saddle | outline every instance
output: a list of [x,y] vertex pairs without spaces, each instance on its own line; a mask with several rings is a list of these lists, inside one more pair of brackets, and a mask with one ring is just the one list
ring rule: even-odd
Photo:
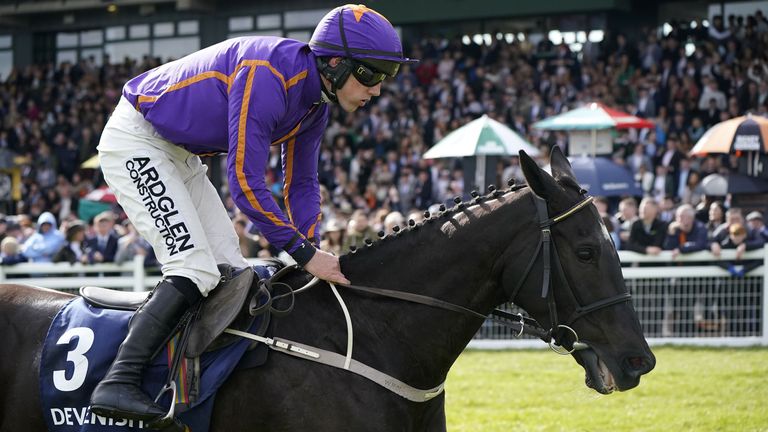
[[[257,265],[240,269],[224,264],[218,266],[222,277],[220,285],[225,285],[211,291],[203,300],[196,314],[189,322],[189,333],[185,355],[189,358],[199,357],[203,352],[216,350],[235,342],[239,337],[223,333],[225,329],[230,328],[235,330],[246,331],[251,328],[257,316],[264,316],[256,334],[263,334],[270,323],[268,312],[271,308],[271,293],[259,282],[282,270],[285,265],[278,259],[258,260]],[[95,307],[129,311],[135,311],[144,303],[150,291],[142,292],[130,292],[88,286],[80,288],[79,292],[86,302]]]

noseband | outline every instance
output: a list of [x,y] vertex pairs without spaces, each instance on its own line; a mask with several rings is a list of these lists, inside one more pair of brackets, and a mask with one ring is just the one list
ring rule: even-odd
[[[510,298],[513,302],[541,254],[543,261],[543,272],[541,292],[541,298],[546,298],[550,317],[551,327],[546,333],[544,339],[548,339],[550,347],[559,354],[567,355],[578,349],[586,349],[587,345],[579,341],[578,333],[572,328],[573,323],[584,316],[600,309],[631,300],[631,296],[628,292],[597,301],[587,305],[582,305],[576,293],[572,290],[564,273],[552,235],[550,227],[580,211],[593,202],[593,197],[587,197],[566,211],[549,219],[546,201],[536,195],[532,194],[537,211],[541,233],[541,239],[523,276],[513,291]],[[562,283],[571,294],[578,306],[567,320],[563,323],[559,322],[551,277],[553,264],[558,276]],[[570,332],[574,338],[571,350],[565,350],[561,345],[563,330]],[[496,309],[492,314],[508,320],[518,316]]]

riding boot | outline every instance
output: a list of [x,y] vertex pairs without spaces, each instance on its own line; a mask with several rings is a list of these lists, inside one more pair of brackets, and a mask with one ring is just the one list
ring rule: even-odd
[[173,276],[160,282],[145,302],[132,317],[128,325],[128,334],[119,348],[115,359],[106,375],[92,393],[90,403],[92,412],[98,415],[116,418],[149,421],[155,420],[165,415],[167,410],[157,404],[140,388],[144,369],[172,335],[184,314],[202,297],[196,287],[187,279]]

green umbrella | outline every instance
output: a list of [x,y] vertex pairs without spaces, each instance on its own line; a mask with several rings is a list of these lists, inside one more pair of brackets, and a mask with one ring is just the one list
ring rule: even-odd
[[423,157],[427,159],[454,157],[476,157],[474,186],[479,188],[483,186],[486,175],[486,156],[517,156],[520,150],[524,150],[531,156],[538,156],[540,153],[538,149],[526,141],[510,128],[499,122],[484,115],[450,133],[426,152]]
[[483,116],[453,131],[428,150],[424,155],[426,159],[452,157],[481,156],[497,155],[506,156],[517,156],[520,149],[532,156],[539,156],[539,151],[510,128],[484,114]]

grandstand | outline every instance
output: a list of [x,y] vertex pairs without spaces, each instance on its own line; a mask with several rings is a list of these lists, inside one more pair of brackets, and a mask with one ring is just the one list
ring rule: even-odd
[[[747,158],[739,154],[690,157],[687,151],[716,123],[743,115],[768,117],[768,2],[587,0],[550,2],[486,0],[420,1],[390,0],[369,3],[390,18],[402,36],[409,56],[423,60],[385,83],[381,96],[365,109],[351,114],[334,109],[322,145],[319,173],[324,195],[323,221],[343,227],[325,239],[323,246],[339,254],[365,237],[418,218],[423,211],[469,194],[474,184],[471,159],[424,160],[422,154],[450,132],[484,114],[507,125],[542,151],[542,166],[552,145],[568,149],[568,133],[534,129],[532,123],[595,101],[653,122],[654,128],[611,132],[609,159],[630,169],[643,194],[661,204],[660,221],[674,224],[674,209],[689,203],[712,237],[695,263],[708,268],[676,285],[665,260],[650,267],[646,259],[623,252],[627,281],[635,292],[645,329],[659,341],[684,338],[687,343],[696,338],[714,343],[766,343],[766,299],[768,267],[763,264],[739,275],[729,261],[709,253],[717,228],[727,229],[736,223],[709,217],[712,204],[741,209],[750,239],[767,241],[768,232],[756,222],[768,212],[768,192],[711,191],[703,180],[709,175],[745,174]],[[119,270],[133,269],[133,255],[152,257],[151,251],[134,234],[108,192],[93,159],[101,131],[127,80],[148,69],[234,36],[269,35],[308,41],[316,22],[337,2],[304,0],[275,2],[192,0],[142,1],[66,0],[0,1],[0,213],[0,238],[15,239],[21,253],[42,212],[51,212],[64,232],[78,220],[85,221],[87,238],[95,236],[93,217],[106,210],[113,211],[125,263]],[[232,204],[223,170],[224,158],[216,155],[205,159],[234,223],[242,223],[241,248],[251,258],[279,254]],[[626,249],[630,224],[638,218],[619,213],[620,197],[609,197],[602,212],[621,249]],[[515,157],[492,157],[489,183],[506,184],[506,178],[523,178]],[[279,153],[275,148],[267,176],[269,187],[278,202],[282,202],[282,174]],[[133,289],[153,280],[125,277],[113,280],[115,288]],[[719,308],[739,315],[738,325],[720,320]],[[39,277],[7,268],[2,277]],[[762,243],[748,257],[763,262]],[[679,327],[665,327],[668,314],[678,318]],[[2,249],[3,265],[9,265],[14,255]],[[765,154],[757,154],[754,166],[768,163]],[[768,170],[758,169],[755,178],[768,179]],[[38,267],[40,274],[52,274],[52,267]],[[18,269],[35,270],[34,264],[19,264]],[[506,337],[488,329],[488,338]],[[93,267],[101,272],[117,271],[111,267]],[[88,258],[86,265],[103,264]],[[79,284],[76,272],[71,283]]]

